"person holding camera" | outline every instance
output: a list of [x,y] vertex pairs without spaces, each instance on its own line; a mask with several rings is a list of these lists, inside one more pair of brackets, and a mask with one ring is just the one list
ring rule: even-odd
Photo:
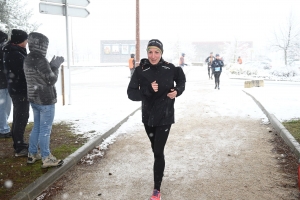
[[36,32],[29,33],[28,44],[30,52],[24,61],[24,70],[27,82],[27,89],[28,99],[32,108],[34,116],[34,125],[30,135],[27,163],[33,163],[38,160],[42,159],[42,168],[60,166],[63,164],[63,160],[58,159],[51,154],[50,149],[50,138],[55,111],[55,104],[57,101],[57,95],[55,85],[58,78],[59,68],[64,61],[64,57],[54,56],[50,62],[46,59],[46,55],[49,42],[48,38],[44,35]]

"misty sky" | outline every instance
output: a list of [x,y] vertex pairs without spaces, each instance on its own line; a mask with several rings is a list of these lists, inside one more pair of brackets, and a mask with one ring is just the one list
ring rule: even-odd
[[[159,38],[162,40],[169,39],[184,40],[211,41],[230,40],[235,37],[241,40],[257,40],[272,32],[273,27],[285,20],[291,11],[295,15],[300,13],[300,0],[183,0],[140,0],[140,33],[141,39]],[[135,0],[90,0],[90,3],[87,7],[91,14],[86,18],[73,18],[73,26],[74,36],[83,35],[89,35],[93,38],[114,39],[135,39]],[[34,7],[37,18],[44,25],[40,27],[40,31],[50,31],[55,26],[64,27],[65,23],[64,17],[42,14],[38,14],[38,5],[40,1],[36,0],[30,0],[30,6]]]
[[[231,41],[234,39],[240,40],[254,41],[255,46],[266,44],[277,27],[287,21],[289,14],[292,13],[300,20],[300,0],[140,0],[140,39],[147,40],[154,38],[160,39],[164,43],[168,41]],[[135,16],[136,0],[90,0],[90,4],[87,7],[91,14],[86,18],[70,18],[71,25],[70,37],[72,37],[75,45],[80,43],[98,45],[101,40],[123,40],[127,39],[131,40],[135,40]],[[50,41],[50,45],[62,46],[65,42],[66,38],[65,27],[65,17],[39,13],[39,0],[30,0],[27,8],[33,8],[35,14],[32,19],[43,24],[37,31],[42,33],[49,37]],[[57,54],[63,51],[57,48]]]

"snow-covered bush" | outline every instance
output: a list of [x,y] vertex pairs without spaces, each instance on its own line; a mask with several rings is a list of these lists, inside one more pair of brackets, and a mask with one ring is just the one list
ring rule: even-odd
[[300,74],[300,72],[298,68],[294,67],[287,66],[287,67],[285,66],[283,67],[277,67],[271,70],[270,73],[271,75],[281,77],[290,77],[299,76]]
[[227,64],[227,70],[232,74],[238,75],[242,74],[242,69],[239,64],[233,63],[229,63],[231,64]]
[[233,63],[231,63],[227,65],[226,68],[231,74],[240,75],[249,75],[247,76],[253,75],[257,75],[258,71],[257,68],[254,67],[241,64]]

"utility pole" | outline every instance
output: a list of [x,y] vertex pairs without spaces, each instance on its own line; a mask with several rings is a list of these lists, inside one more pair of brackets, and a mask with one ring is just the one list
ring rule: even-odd
[[136,62],[138,62],[139,64],[140,58],[140,28],[139,24],[140,26],[139,21],[139,0],[136,0],[136,58],[135,56]]

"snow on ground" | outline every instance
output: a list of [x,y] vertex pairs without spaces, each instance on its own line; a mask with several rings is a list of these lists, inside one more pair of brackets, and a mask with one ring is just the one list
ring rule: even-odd
[[246,88],[243,90],[255,97],[264,107],[270,114],[274,114],[279,121],[284,121],[297,118],[300,118],[300,97],[299,86],[298,88],[298,92],[293,88],[275,88],[273,89],[261,87],[262,88],[255,87],[253,88]]
[[[76,131],[76,134],[84,134],[84,137],[92,137],[103,134],[122,120],[135,110],[141,106],[140,102],[134,102],[129,100],[127,96],[127,88],[129,81],[128,75],[130,70],[126,67],[75,67],[71,69],[71,80],[72,84],[71,95],[71,105],[68,105],[68,100],[65,106],[62,105],[62,97],[60,96],[56,105],[55,116],[54,122],[64,121],[74,123],[74,127]],[[31,109],[30,114],[29,122],[33,122],[33,114]],[[8,121],[12,122],[12,111]]]
[[[256,98],[265,108],[269,113],[274,114],[279,121],[284,121],[296,118],[300,118],[300,108],[299,104],[300,100],[300,93],[298,92],[300,85],[300,68],[296,66],[283,67],[282,65],[276,65],[270,69],[259,69],[251,68],[253,70],[248,70],[251,69],[245,65],[232,64],[234,65],[227,67],[227,75],[231,78],[249,79],[252,80],[259,79],[263,79],[266,81],[276,81],[284,83],[292,82],[299,87],[262,87],[244,88],[244,91],[250,94]],[[235,73],[230,73],[231,70]]]
[[[113,66],[111,67],[73,67],[71,70],[72,93],[71,91],[71,105],[62,106],[62,100],[60,96],[56,105],[55,122],[64,121],[73,123],[77,134],[84,134],[84,137],[91,138],[97,135],[103,134],[118,123],[135,110],[140,107],[141,103],[130,101],[127,96],[127,88],[129,81],[129,70],[127,67]],[[239,116],[248,114],[262,118],[261,113],[255,113],[253,106],[253,100],[248,96],[238,92],[234,92],[234,90],[244,90],[255,96],[255,98],[261,102],[269,112],[274,114],[280,121],[300,117],[300,95],[292,88],[278,88],[274,89],[266,88],[251,88],[247,89],[241,88],[230,88],[229,79],[225,72],[221,77],[222,83],[221,90],[214,93],[216,99],[213,104],[219,104],[225,101],[231,103],[233,107],[237,108],[234,112],[228,113],[226,109],[221,109],[216,114],[226,116]],[[196,67],[188,66],[184,68],[187,78],[187,82],[186,87],[201,87],[201,85],[197,85],[196,80],[200,77],[192,70]],[[135,128],[137,123],[141,123],[141,112],[139,111],[124,125],[117,131],[125,132],[129,128]],[[184,94],[181,98],[175,99],[180,103],[188,103],[190,98],[198,98],[204,101],[210,98],[205,98],[200,92],[189,96]],[[185,110],[176,109],[176,120],[180,119],[181,113]],[[33,122],[33,114],[30,110],[30,117],[29,121]],[[12,111],[9,120],[12,121]],[[213,90],[213,81],[211,81],[212,88]],[[214,115],[212,112],[208,115]]]
[[243,64],[231,63],[226,65],[226,69],[231,73],[228,73],[231,78],[243,78],[247,79],[256,78],[262,78],[266,80],[285,81],[294,81],[299,82],[300,80],[300,65],[285,66],[276,64],[272,67],[268,69],[265,69],[261,66],[255,66],[255,64],[251,64],[247,63]]

